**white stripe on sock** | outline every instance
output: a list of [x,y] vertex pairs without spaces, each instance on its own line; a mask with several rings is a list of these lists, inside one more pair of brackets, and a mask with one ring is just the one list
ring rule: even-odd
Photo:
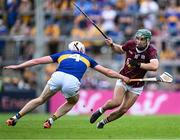
[[52,118],[49,118],[50,124],[52,125],[54,121],[53,120]]
[[103,109],[101,108],[99,108],[99,112],[102,113],[103,113]]

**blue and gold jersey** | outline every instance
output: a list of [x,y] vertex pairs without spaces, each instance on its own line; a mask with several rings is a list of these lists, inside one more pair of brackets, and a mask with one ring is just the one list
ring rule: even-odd
[[82,52],[78,52],[67,50],[66,51],[62,51],[62,52],[51,55],[50,56],[53,60],[53,62],[55,62],[59,63],[58,68],[57,67],[56,71],[59,71],[67,73],[72,75],[79,79],[79,81],[80,81],[86,71],[87,68],[89,67],[93,68],[97,65],[98,65],[96,61],[90,57],[85,54],[81,53]]

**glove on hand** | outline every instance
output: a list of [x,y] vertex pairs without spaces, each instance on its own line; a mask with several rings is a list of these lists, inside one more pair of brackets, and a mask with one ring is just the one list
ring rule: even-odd
[[133,67],[140,68],[141,63],[139,62],[136,61],[138,60],[131,59],[129,62],[130,67]]

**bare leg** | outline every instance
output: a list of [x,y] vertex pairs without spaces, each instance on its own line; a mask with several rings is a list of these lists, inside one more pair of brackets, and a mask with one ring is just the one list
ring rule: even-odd
[[58,118],[64,115],[70,111],[77,102],[79,98],[79,95],[77,95],[75,96],[67,99],[67,100],[63,105],[58,108],[54,114],[57,118]]
[[129,109],[135,102],[137,99],[139,95],[129,92],[127,92],[126,96],[125,96],[122,104],[119,109],[118,109],[110,114],[107,118],[109,122],[112,121],[113,121],[119,118],[126,113]]
[[112,99],[107,101],[102,107],[103,112],[105,112],[107,110],[113,109],[121,105],[122,102],[124,97],[125,89],[121,86],[116,86],[114,90],[114,94]]
[[50,90],[48,85],[46,85],[42,93],[39,97],[34,99],[30,101],[21,109],[19,113],[18,113],[14,116],[6,121],[6,124],[9,126],[15,126],[18,119],[19,119],[23,116],[29,112],[33,110],[37,107],[42,104],[46,101],[57,92],[53,92]]
[[44,122],[44,128],[51,128],[51,126],[54,122],[55,120],[61,117],[70,111],[78,101],[79,99],[79,94],[76,95],[76,96],[69,98],[68,98],[66,102],[58,108],[54,114],[54,115]]
[[114,94],[113,98],[109,100],[100,108],[95,112],[94,112],[90,118],[90,123],[94,123],[106,110],[113,109],[121,105],[122,101],[124,96],[125,90],[122,86],[116,86],[114,90]]
[[53,92],[50,90],[48,85],[46,85],[41,95],[38,97],[30,101],[20,110],[19,114],[22,116],[23,116],[29,112],[33,110],[37,107],[45,102],[52,96],[56,93],[54,92]]
[[110,114],[106,119],[102,120],[97,124],[97,128],[103,128],[103,127],[105,124],[115,120],[119,118],[124,115],[135,102],[137,99],[139,95],[129,92],[126,92],[125,96],[124,97],[123,101],[120,107],[118,107],[120,108]]

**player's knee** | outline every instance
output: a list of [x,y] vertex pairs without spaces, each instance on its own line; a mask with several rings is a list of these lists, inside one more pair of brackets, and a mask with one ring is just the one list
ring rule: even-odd
[[119,101],[115,100],[114,101],[113,99],[108,101],[113,107],[117,107],[120,106],[121,103]]
[[68,100],[68,103],[74,105],[78,102],[75,100]]
[[69,104],[73,104],[74,105],[78,102],[79,98],[79,96],[75,96],[75,97],[68,98],[67,100]]
[[38,99],[38,103],[41,104],[42,104],[46,101],[45,98],[40,97],[36,98]]

